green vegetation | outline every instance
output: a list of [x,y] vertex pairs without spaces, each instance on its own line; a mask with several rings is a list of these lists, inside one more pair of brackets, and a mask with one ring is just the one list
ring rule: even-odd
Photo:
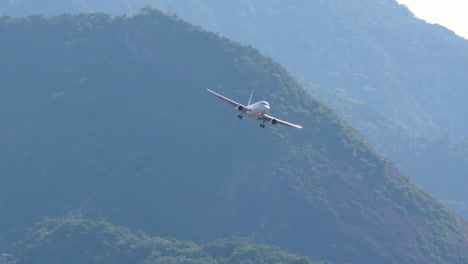
[[157,237],[151,237],[143,232],[134,235],[126,228],[114,226],[102,220],[95,221],[87,220],[63,220],[57,219],[46,221],[37,225],[25,239],[13,246],[12,251],[8,259],[0,260],[1,264],[40,263],[115,263],[140,263],[144,264],[161,263],[212,264],[216,263],[223,264],[248,263],[271,264],[287,263],[296,264],[322,264],[306,257],[295,255],[281,250],[277,247],[264,245],[254,244],[250,240],[237,238],[225,239],[201,246],[189,241],[182,241]]
[[[147,7],[135,16],[110,16],[102,14],[64,15],[53,17],[1,18],[0,67],[0,117],[2,121],[0,157],[0,211],[5,212],[0,219],[0,248],[5,248],[21,239],[26,242],[17,245],[14,257],[28,256],[62,243],[72,248],[82,242],[83,237],[74,234],[65,240],[48,240],[47,232],[60,238],[70,232],[96,233],[104,239],[94,240],[86,260],[112,257],[94,249],[105,249],[122,259],[128,258],[136,262],[160,256],[145,253],[144,239],[102,222],[75,221],[45,223],[24,240],[30,226],[49,218],[102,219],[130,230],[143,230],[152,236],[161,236],[203,244],[227,237],[252,237],[255,242],[273,245],[317,259],[338,262],[404,263],[409,261],[424,263],[465,263],[468,250],[466,244],[467,224],[401,173],[387,160],[380,155],[353,129],[326,106],[309,96],[282,67],[253,48],[242,46],[216,34],[206,32],[179,19]],[[251,90],[255,90],[255,98],[268,100],[273,107],[271,114],[304,125],[303,131],[274,126],[260,130],[254,120],[237,121],[234,111],[206,92],[204,88],[210,88],[239,101],[247,100]],[[239,246],[220,257],[228,261],[255,261],[270,248],[239,243]],[[196,244],[174,241],[173,258],[196,259]],[[208,258],[218,259],[215,253],[207,253]],[[132,244],[143,253],[133,253]],[[205,249],[217,251],[217,246]]]

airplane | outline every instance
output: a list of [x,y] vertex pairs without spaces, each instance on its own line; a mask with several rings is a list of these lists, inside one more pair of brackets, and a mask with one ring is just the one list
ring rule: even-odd
[[250,96],[248,104],[246,106],[219,94],[209,89],[205,89],[209,92],[213,94],[219,98],[234,106],[236,111],[240,112],[237,118],[242,120],[244,113],[247,117],[257,119],[263,121],[260,125],[261,128],[265,128],[265,122],[270,122],[271,125],[281,124],[286,126],[293,127],[301,129],[303,128],[302,126],[287,122],[274,117],[267,114],[270,109],[269,103],[265,101],[261,101],[251,104],[252,94],[253,96],[253,90]]

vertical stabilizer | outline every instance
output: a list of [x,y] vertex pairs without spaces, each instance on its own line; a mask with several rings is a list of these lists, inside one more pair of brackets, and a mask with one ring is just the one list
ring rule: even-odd
[[248,107],[251,103],[252,96],[254,91],[252,90],[249,100],[247,105]]

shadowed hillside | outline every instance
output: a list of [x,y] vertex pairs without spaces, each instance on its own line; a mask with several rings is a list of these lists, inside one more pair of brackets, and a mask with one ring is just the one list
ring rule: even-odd
[[[0,220],[1,244],[7,245],[19,239],[35,223],[51,217],[100,217],[133,230],[141,229],[155,236],[173,237],[203,243],[234,236],[250,237],[257,242],[278,245],[282,248],[318,259],[337,262],[420,263],[465,263],[467,254],[467,226],[465,222],[402,174],[387,160],[374,151],[364,139],[327,107],[310,97],[283,68],[251,47],[245,47],[155,10],[145,9],[139,15],[111,17],[103,14],[67,15],[53,17],[1,18],[0,29],[4,41],[0,42],[1,117],[4,129],[0,131],[1,143],[0,210],[7,213]],[[234,109],[205,91],[210,88],[238,101],[247,101],[251,90],[255,90],[255,99],[268,100],[272,106],[271,114],[305,126],[303,130],[274,126],[262,130],[254,120],[236,120]]]

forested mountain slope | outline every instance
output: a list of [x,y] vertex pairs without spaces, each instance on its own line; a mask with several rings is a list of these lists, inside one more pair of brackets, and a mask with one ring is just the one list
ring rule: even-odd
[[46,14],[88,12],[133,13],[148,4],[165,11],[177,14],[185,20],[245,44],[250,44],[304,78],[305,82],[314,83],[307,88],[313,95],[331,106],[360,132],[381,152],[397,163],[404,172],[440,199],[445,200],[462,215],[468,218],[468,195],[465,188],[468,184],[468,125],[465,115],[468,110],[464,101],[468,96],[465,85],[468,81],[465,70],[468,66],[468,41],[456,36],[448,30],[436,25],[430,25],[416,18],[405,8],[393,0],[358,1],[331,0],[327,1],[311,0],[306,1],[232,0],[227,3],[216,0],[112,0],[94,1],[56,0],[44,1],[23,0],[0,2],[0,11],[7,15]]
[[[251,47],[245,47],[155,10],[146,9],[137,15],[112,17],[104,14],[68,15],[53,17],[1,18],[0,67],[0,116],[3,128],[0,132],[0,211],[5,212],[0,219],[0,246],[4,248],[21,238],[33,224],[47,218],[74,216],[103,219],[134,230],[141,229],[153,236],[162,236],[204,243],[231,236],[250,237],[256,242],[278,245],[282,248],[318,259],[344,263],[467,263],[467,223],[398,171],[393,164],[380,155],[356,132],[327,107],[309,96],[283,68]],[[251,90],[255,90],[255,98],[270,101],[273,115],[304,125],[304,130],[273,126],[262,130],[254,120],[236,120],[234,110],[207,92],[204,88],[210,88],[238,101],[247,100]]]
[[468,42],[441,26],[428,24],[416,18],[404,7],[397,4],[394,0],[358,1],[333,0],[329,1],[250,1],[236,0],[224,3],[214,0],[169,1],[165,0],[141,1],[129,1],[135,6],[151,3],[155,7],[174,13],[191,22],[217,32],[242,43],[252,45],[313,84],[308,89],[312,94],[332,107],[372,143],[376,148],[398,164],[404,172],[441,199],[447,200],[460,213],[468,218],[468,177],[468,123],[465,116],[468,110],[465,100],[468,96],[468,76],[465,70],[468,66]]

